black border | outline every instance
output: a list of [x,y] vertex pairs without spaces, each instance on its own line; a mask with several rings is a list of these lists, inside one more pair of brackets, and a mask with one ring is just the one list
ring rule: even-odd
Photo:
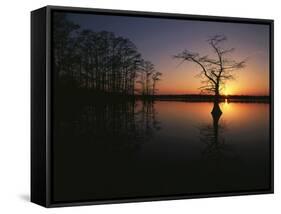
[[[46,6],[47,12],[46,23],[47,27],[46,32],[46,92],[46,166],[46,172],[47,176],[46,181],[46,207],[54,207],[71,206],[86,205],[103,204],[114,203],[137,202],[167,200],[214,197],[247,195],[274,193],[274,86],[274,48],[274,21],[267,19],[252,19],[248,18],[226,17],[214,16],[192,15],[166,13],[146,12],[119,10],[97,9],[73,7],[51,6]],[[78,201],[58,202],[54,202],[52,198],[52,126],[52,112],[53,108],[52,101],[53,97],[52,70],[52,37],[52,12],[55,11],[78,13],[86,13],[104,15],[127,16],[136,17],[159,18],[203,21],[220,22],[269,25],[270,31],[270,85],[270,158],[270,187],[267,189],[229,192],[211,193],[184,194],[165,196],[126,198],[111,199],[90,201]]]
[[46,72],[46,8],[42,8],[31,12],[31,29],[30,33],[31,37],[30,47],[31,67],[31,95],[31,109],[30,116],[31,139],[30,146],[31,144],[30,157],[31,162],[30,166],[31,168],[30,175],[31,179],[30,192],[31,193],[30,200],[35,203],[46,206],[46,133],[46,98],[45,94],[46,88],[46,76],[44,75]]

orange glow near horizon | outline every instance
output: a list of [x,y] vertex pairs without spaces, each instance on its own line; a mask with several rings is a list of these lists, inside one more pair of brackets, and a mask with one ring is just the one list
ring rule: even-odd
[[191,62],[175,59],[174,56],[181,53],[185,50],[216,60],[218,56],[207,41],[211,37],[215,35],[223,35],[228,39],[220,43],[220,47],[225,50],[234,48],[234,51],[225,55],[226,59],[238,61],[246,60],[246,67],[234,73],[234,80],[228,81],[222,90],[220,94],[229,95],[269,95],[270,55],[270,26],[266,24],[220,22],[192,20],[184,20],[137,17],[115,16],[111,16],[69,13],[67,17],[69,20],[81,26],[81,29],[89,29],[96,32],[103,31],[113,32],[117,36],[129,39],[137,48],[143,59],[151,61],[155,66],[155,70],[162,73],[161,80],[157,82],[157,94],[199,94],[202,79],[196,77],[200,72],[201,67]]
[[[183,122],[185,127],[191,125],[187,121],[193,120],[196,118],[197,122],[204,123],[211,122],[212,120],[211,112],[213,107],[213,103],[209,102],[200,103],[177,102],[161,101],[155,103],[155,107],[158,111],[159,115],[164,121],[168,121],[172,118],[174,120],[179,120]],[[248,123],[252,123],[247,118],[253,119],[259,122],[264,119],[268,118],[269,114],[268,109],[268,104],[261,104],[249,103],[246,104],[242,103],[232,103],[224,102],[220,103],[220,107],[223,113],[220,119],[221,123],[227,119],[227,122],[234,122],[239,125]],[[254,106],[259,108],[249,108],[249,106]],[[265,114],[260,114],[261,110]]]
[[[258,69],[254,72],[251,68],[258,66],[254,64],[249,64],[248,68],[236,72],[235,76],[235,80],[230,80],[222,87],[221,94],[226,96],[231,95],[269,95],[269,69],[263,69],[265,70]],[[158,84],[158,94],[198,94],[202,92],[198,89],[202,86],[201,79],[194,77],[198,71],[189,72],[188,69],[193,66],[185,66],[186,70],[181,68],[175,71],[165,72],[165,79],[163,74],[162,80]]]
[[[263,37],[264,46],[263,50],[256,41],[246,44],[241,41],[235,41],[235,38],[226,42],[226,47],[235,47],[236,51],[226,57],[232,60],[239,61],[246,59],[246,66],[242,69],[233,72],[234,79],[226,82],[221,91],[221,95],[269,95],[270,82],[269,78],[270,72],[269,63],[269,48],[266,48],[268,44]],[[199,88],[202,86],[202,79],[196,76],[200,73],[201,69],[199,66],[191,62],[182,62],[171,58],[172,53],[179,53],[182,49],[177,50],[173,51],[170,55],[164,52],[159,55],[157,61],[155,61],[156,69],[157,70],[163,73],[161,79],[158,83],[158,94],[200,94],[201,92]],[[202,55],[207,55],[216,60],[216,57],[206,42],[198,43],[196,40],[192,50]]]

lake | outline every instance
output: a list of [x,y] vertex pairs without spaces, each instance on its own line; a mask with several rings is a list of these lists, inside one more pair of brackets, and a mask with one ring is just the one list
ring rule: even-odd
[[52,179],[53,195],[54,201],[70,200],[74,201],[78,200],[112,199],[130,197],[151,197],[187,194],[194,195],[199,194],[261,190],[268,189],[270,182],[270,155],[269,104],[259,103],[230,103],[226,101],[219,104],[223,113],[220,117],[211,115],[213,104],[205,102],[159,101],[148,101],[116,102],[93,104],[74,104],[70,107],[61,108],[55,116],[54,123],[52,153],[54,160],[52,164],[53,175]]

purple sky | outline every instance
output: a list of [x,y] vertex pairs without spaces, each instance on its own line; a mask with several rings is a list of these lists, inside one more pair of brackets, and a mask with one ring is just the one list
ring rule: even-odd
[[204,54],[213,54],[206,41],[209,37],[218,34],[224,34],[229,39],[224,43],[225,47],[234,47],[235,51],[232,56],[237,60],[242,60],[249,57],[246,68],[236,74],[236,80],[229,82],[225,89],[225,93],[232,94],[269,94],[269,25],[214,22],[152,18],[136,17],[98,15],[79,13],[68,13],[67,18],[75,23],[80,25],[82,29],[90,29],[94,31],[110,31],[115,33],[115,35],[129,38],[137,47],[144,59],[152,61],[155,65],[157,70],[163,73],[162,81],[159,84],[159,93],[170,93],[174,94],[181,93],[199,93],[200,79],[193,77],[198,73],[199,68],[193,64],[187,63],[177,66],[179,62],[171,57],[185,49]]

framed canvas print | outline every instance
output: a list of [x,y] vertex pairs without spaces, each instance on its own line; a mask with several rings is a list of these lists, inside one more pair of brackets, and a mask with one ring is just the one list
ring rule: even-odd
[[273,20],[220,17],[93,9],[47,6],[31,13],[31,144],[31,201],[46,207],[140,201],[254,194],[273,193]]

